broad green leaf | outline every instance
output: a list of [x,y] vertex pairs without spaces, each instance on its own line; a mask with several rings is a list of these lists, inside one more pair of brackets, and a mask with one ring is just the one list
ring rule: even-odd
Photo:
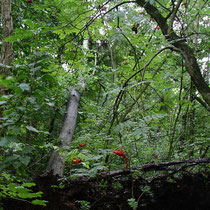
[[14,155],[6,157],[4,161],[8,163],[12,163],[19,158],[19,155]]
[[28,96],[27,101],[28,101],[33,104],[34,104],[37,98],[33,96],[29,97]]
[[30,91],[30,85],[27,83],[22,83],[18,86],[23,90],[21,91]]
[[26,130],[27,129],[34,132],[39,133],[41,131],[39,131],[35,128],[31,126],[26,126]]
[[42,79],[45,81],[51,82],[55,82],[55,81],[54,77],[49,74],[44,74],[46,75],[42,76]]
[[48,105],[52,107],[55,106],[55,103],[48,102],[50,103],[45,103]]
[[34,24],[32,20],[28,19],[24,21],[26,25],[27,24],[31,29],[34,29]]
[[41,200],[35,199],[37,200],[33,200],[32,203],[32,204],[37,205],[46,206],[47,201]]
[[29,163],[31,158],[28,156],[24,156],[26,157],[21,157],[20,159],[21,163],[23,163],[26,167]]
[[6,101],[0,101],[0,105],[2,105],[8,102]]
[[16,191],[17,187],[20,187],[18,185],[14,183],[10,183],[9,185],[8,183],[8,189],[13,190],[11,191]]
[[21,185],[24,187],[29,187],[29,188],[37,185],[34,183],[25,183]]
[[1,176],[3,176],[7,179],[10,179],[11,175],[6,173],[1,173]]
[[156,2],[154,0],[149,0],[150,4],[152,5]]
[[22,153],[27,154],[32,152],[34,148],[33,146],[29,146],[25,147],[22,151]]
[[30,193],[18,193],[17,196],[24,199],[29,198],[34,198],[30,196]]
[[6,147],[7,146],[12,142],[12,138],[10,137],[1,137],[0,140],[0,146]]
[[17,187],[16,188],[16,192],[20,193],[27,194],[31,193],[31,189],[25,188],[23,186],[19,186]]

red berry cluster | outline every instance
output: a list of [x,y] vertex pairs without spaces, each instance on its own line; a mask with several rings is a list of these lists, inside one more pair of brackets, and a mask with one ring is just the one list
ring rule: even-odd
[[117,155],[122,157],[123,158],[123,162],[125,162],[125,166],[124,170],[128,171],[126,170],[128,170],[129,160],[127,157],[127,156],[124,150],[118,149],[116,150],[114,150],[113,153]]
[[79,164],[79,163],[83,161],[81,159],[73,158],[72,159],[72,164]]
[[121,157],[126,158],[126,155],[124,150],[118,149],[116,150],[114,150],[113,153],[119,156],[123,156]]

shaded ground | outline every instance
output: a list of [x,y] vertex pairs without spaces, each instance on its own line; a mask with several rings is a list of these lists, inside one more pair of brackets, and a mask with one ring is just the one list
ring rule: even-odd
[[204,175],[200,173],[181,172],[173,173],[166,172],[162,176],[149,179],[141,178],[146,176],[135,175],[129,171],[118,170],[111,173],[105,172],[99,175],[98,177],[90,179],[84,177],[79,179],[65,181],[63,188],[59,188],[54,185],[59,185],[57,178],[50,175],[44,176],[40,176],[36,179],[37,189],[43,191],[44,195],[43,199],[48,201],[47,207],[33,206],[28,203],[20,201],[8,199],[4,200],[4,205],[3,209],[8,210],[33,210],[37,209],[52,210],[76,210],[80,209],[84,210],[88,209],[81,205],[81,200],[83,204],[89,204],[91,210],[128,210],[132,209],[128,204],[128,199],[133,198],[137,201],[138,199],[138,209],[145,210],[183,210],[210,210],[210,175]]

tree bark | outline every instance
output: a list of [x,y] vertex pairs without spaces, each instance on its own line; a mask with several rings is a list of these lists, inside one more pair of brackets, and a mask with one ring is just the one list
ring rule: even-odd
[[[81,96],[83,93],[85,89],[86,85],[86,80],[81,76],[78,83],[78,89],[74,88],[70,91],[69,97],[68,99],[67,110],[63,126],[60,133],[59,138],[61,141],[61,143],[59,147],[59,150],[55,150],[53,151],[47,166],[46,173],[52,173],[52,175],[57,176],[63,176],[64,167],[65,161],[65,157],[61,153],[66,150],[66,147],[70,146],[72,142],[75,128],[76,127],[78,112],[78,108]],[[84,40],[83,43],[83,47],[88,50],[88,40]]]
[[[13,43],[9,42],[5,42],[4,39],[12,35],[13,31],[13,24],[11,12],[11,4],[10,0],[2,0],[1,7],[2,20],[3,34],[3,41],[1,51],[1,56],[0,63],[7,66],[10,66],[13,56]],[[10,73],[8,69],[8,68],[1,67],[0,70],[0,74],[6,73],[6,74]]]
[[[11,73],[8,67],[10,66],[12,61],[13,55],[13,43],[9,42],[5,42],[4,39],[12,35],[13,31],[13,24],[11,12],[11,1],[9,0],[2,0],[1,3],[1,17],[2,21],[3,37],[1,52],[0,64],[0,77],[2,74],[6,74],[5,75],[4,79]],[[0,85],[0,96],[2,95],[6,95],[8,91],[7,90],[4,86]],[[2,108],[0,108],[0,118],[2,115]]]
[[148,14],[155,20],[161,29],[161,30],[167,41],[169,41],[183,57],[185,61],[186,68],[192,79],[197,89],[202,96],[206,102],[210,107],[210,88],[206,82],[201,74],[201,72],[198,64],[193,51],[182,37],[180,37],[173,31],[172,26],[174,24],[170,24],[170,28],[167,23],[167,19],[163,17],[157,8],[149,3],[149,1],[141,0],[136,0],[136,3],[145,9]]
[[[83,91],[79,91],[73,88],[70,92],[68,100],[67,108],[67,112],[65,118],[59,137],[59,139],[61,139],[60,151],[65,150],[66,147],[71,145],[75,128],[76,126],[78,112],[78,108],[81,96]],[[64,159],[65,157],[61,154],[60,154],[58,150],[54,150],[52,154],[48,163],[47,170],[47,172],[52,172],[53,175],[57,175],[62,176],[63,174],[65,160]]]

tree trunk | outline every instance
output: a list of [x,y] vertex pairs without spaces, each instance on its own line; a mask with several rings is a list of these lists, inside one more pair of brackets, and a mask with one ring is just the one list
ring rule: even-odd
[[173,30],[172,27],[173,23],[169,26],[167,23],[167,19],[162,16],[157,8],[149,3],[149,1],[141,0],[136,0],[136,3],[144,8],[149,15],[155,20],[161,29],[163,34],[165,37],[176,49],[183,57],[185,61],[186,68],[192,79],[197,89],[202,96],[206,102],[210,107],[210,88],[206,82],[201,74],[201,72],[193,51],[188,45],[183,38],[178,36]]
[[[6,74],[4,78],[4,79],[11,73],[7,67],[11,65],[13,54],[13,43],[5,42],[4,39],[12,35],[13,31],[13,24],[11,12],[11,4],[10,0],[2,0],[1,3],[2,24],[3,34],[3,39],[1,51],[0,65],[1,63],[0,70],[0,75],[4,74],[2,73]],[[0,95],[6,95],[7,93],[7,89],[1,85],[0,86]],[[0,118],[2,115],[2,107],[0,110]]]
[[[79,80],[78,87],[78,89],[74,88],[70,91],[69,97],[68,99],[67,110],[63,126],[60,133],[59,138],[61,140],[61,144],[60,145],[59,150],[54,150],[51,156],[47,166],[46,173],[51,173],[54,175],[63,176],[64,166],[65,162],[65,158],[64,155],[60,154],[59,151],[63,152],[63,151],[67,150],[65,149],[71,145],[73,138],[74,132],[76,125],[78,113],[78,108],[81,96],[86,86],[86,81],[82,76]],[[83,43],[83,47],[88,50],[88,40],[84,40]],[[85,65],[86,61],[84,61]],[[86,54],[86,52],[83,53]]]
[[[2,0],[1,7],[2,20],[3,34],[3,41],[1,51],[1,56],[0,63],[6,66],[10,66],[12,61],[13,53],[13,43],[9,42],[5,42],[4,39],[12,35],[13,31],[13,24],[11,12],[11,4],[10,0]],[[8,69],[9,68],[1,67],[0,70],[0,74],[6,73],[6,74],[10,73]]]
[[[70,92],[68,100],[67,108],[67,112],[65,118],[64,123],[59,136],[59,139],[61,139],[61,144],[60,149],[61,151],[71,144],[76,124],[78,112],[78,108],[81,95],[82,95],[82,91],[79,91],[73,88]],[[52,175],[57,175],[61,176],[63,175],[64,165],[64,156],[60,154],[58,150],[54,150],[52,154],[48,163],[47,170],[47,172],[51,172],[54,174]]]

